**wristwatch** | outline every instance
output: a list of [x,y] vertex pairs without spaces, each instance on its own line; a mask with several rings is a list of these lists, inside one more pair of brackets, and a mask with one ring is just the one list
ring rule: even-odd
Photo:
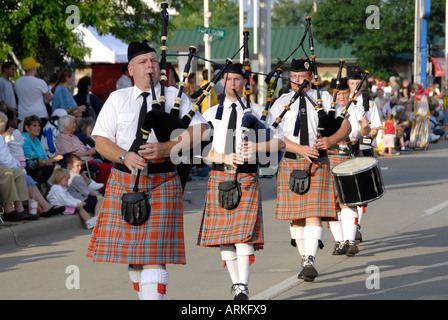
[[122,153],[119,158],[119,163],[122,164],[124,163],[124,158],[128,151],[126,151]]

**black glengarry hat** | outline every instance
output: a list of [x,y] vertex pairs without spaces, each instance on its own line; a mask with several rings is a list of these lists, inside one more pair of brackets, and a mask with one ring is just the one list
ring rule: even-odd
[[295,72],[312,71],[313,71],[313,67],[312,62],[308,59],[304,59],[303,57],[299,59],[294,59],[293,57],[291,64],[291,71]]
[[154,48],[149,44],[148,40],[144,39],[141,43],[137,42],[131,42],[128,47],[128,51],[127,54],[128,58],[128,62],[129,62],[135,57],[139,55],[152,52],[156,52]]
[[224,73],[233,73],[238,74],[244,77],[245,76],[244,72],[244,68],[242,64],[240,63],[235,63],[228,66]]
[[361,80],[363,77],[363,70],[361,68],[357,67],[351,69],[349,69],[347,73],[347,77],[348,79]]
[[[339,91],[349,89],[348,85],[348,81],[347,77],[343,77],[345,78],[341,78],[340,81],[338,88]],[[330,89],[336,89],[336,83],[337,79],[333,79],[331,80]]]

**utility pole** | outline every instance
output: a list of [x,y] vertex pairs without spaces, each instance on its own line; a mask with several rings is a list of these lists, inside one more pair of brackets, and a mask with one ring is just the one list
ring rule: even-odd
[[[260,14],[259,45],[258,57],[259,65],[259,72],[266,74],[270,72],[271,66],[271,0],[260,0],[259,5],[260,10]],[[259,92],[257,97],[259,102],[264,102],[267,97],[267,86],[264,80],[264,76],[260,75],[258,77],[258,90]]]
[[[205,65],[205,67],[208,71],[208,81],[211,81],[211,46],[212,38],[213,36],[207,33],[204,34],[205,56],[206,60]],[[204,0],[204,26],[205,28],[209,28],[209,20],[211,16],[211,12],[209,10],[209,4],[208,0]],[[212,102],[211,95],[208,100],[210,109]]]

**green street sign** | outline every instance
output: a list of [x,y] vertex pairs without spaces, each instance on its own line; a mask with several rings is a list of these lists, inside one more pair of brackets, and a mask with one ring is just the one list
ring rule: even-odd
[[197,26],[196,31],[199,33],[205,34],[209,34],[220,38],[225,38],[226,31],[222,29],[211,28],[207,28],[203,26]]

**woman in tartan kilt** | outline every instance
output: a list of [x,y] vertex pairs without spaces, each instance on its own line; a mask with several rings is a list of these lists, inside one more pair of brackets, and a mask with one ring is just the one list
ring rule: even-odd
[[[281,130],[271,130],[271,139],[268,143],[259,142],[255,144],[250,142],[238,143],[242,141],[241,128],[244,107],[239,104],[244,103],[247,108],[247,102],[239,101],[233,90],[241,97],[247,80],[244,78],[243,67],[241,63],[235,63],[228,68],[222,80],[225,88],[225,98],[222,106],[218,105],[206,110],[203,115],[205,119],[211,123],[214,129],[212,147],[210,152],[206,159],[213,162],[211,174],[209,178],[206,199],[198,237],[197,244],[206,247],[219,247],[222,259],[229,272],[232,282],[232,292],[237,300],[248,300],[248,284],[250,275],[251,265],[254,261],[254,251],[263,248],[263,235],[262,205],[258,179],[258,166],[252,157],[244,157],[246,155],[269,151],[275,151],[284,147],[283,136]],[[221,207],[218,200],[219,194],[218,187],[221,182],[234,180],[235,175],[234,168],[238,168],[237,180],[241,185],[241,199],[237,208],[228,210]],[[264,107],[251,103],[250,108],[251,112],[258,120],[261,116]],[[228,131],[228,124],[232,122],[234,118],[236,126],[234,133]],[[266,123],[272,123],[273,119],[269,114]],[[236,117],[232,117],[232,110],[234,110]],[[216,116],[222,112],[222,118]],[[260,131],[261,135],[266,133]]]
[[[112,93],[105,103],[99,115],[92,134],[95,138],[98,152],[114,163],[105,193],[105,199],[89,244],[87,255],[97,262],[107,262],[128,264],[129,276],[140,298],[146,300],[163,299],[168,281],[168,274],[165,264],[186,264],[183,229],[182,194],[181,182],[169,154],[174,146],[179,150],[189,149],[193,143],[193,130],[204,132],[208,127],[201,114],[195,114],[187,129],[181,133],[180,138],[175,138],[166,142],[159,142],[153,131],[137,152],[128,151],[136,138],[136,130],[140,130],[139,120],[151,109],[151,101],[157,99],[161,89],[159,83],[160,71],[158,58],[156,52],[145,40],[141,43],[131,42],[128,48],[129,72],[135,83],[134,87],[118,90]],[[142,170],[138,186],[140,192],[146,193],[150,209],[150,217],[140,225],[134,225],[124,220],[121,216],[122,194],[132,193],[136,178],[135,174],[137,170]],[[179,91],[173,87],[167,87],[165,92],[166,106],[172,107]],[[192,102],[185,96],[180,106],[181,117],[190,111]],[[151,75],[154,80],[154,88],[151,84]],[[148,97],[154,93],[156,97]]]
[[[286,112],[280,124],[284,133],[286,145],[286,155],[279,168],[278,174],[276,219],[291,221],[290,230],[292,238],[295,242],[302,260],[303,269],[299,274],[299,278],[303,277],[305,281],[313,281],[318,274],[314,266],[315,259],[323,233],[321,221],[334,219],[337,212],[329,157],[318,159],[320,150],[325,150],[346,138],[350,132],[351,126],[347,119],[343,120],[340,128],[330,137],[317,138],[317,130],[319,122],[318,114],[313,105],[303,96],[295,100],[290,106],[290,110]],[[312,84],[313,76],[313,66],[310,59],[292,59],[290,74],[291,86],[292,91],[279,97],[273,105],[271,111],[274,117],[279,117],[306,78]],[[309,190],[305,193],[300,195],[292,191],[289,184],[291,173],[295,170],[306,170],[310,169],[311,180]],[[331,104],[331,96],[326,92],[322,92],[322,106],[327,113],[330,108]],[[315,101],[317,101],[317,92],[308,85],[303,91]],[[340,106],[337,105],[336,112],[340,112]],[[304,114],[306,118],[300,117]]]

